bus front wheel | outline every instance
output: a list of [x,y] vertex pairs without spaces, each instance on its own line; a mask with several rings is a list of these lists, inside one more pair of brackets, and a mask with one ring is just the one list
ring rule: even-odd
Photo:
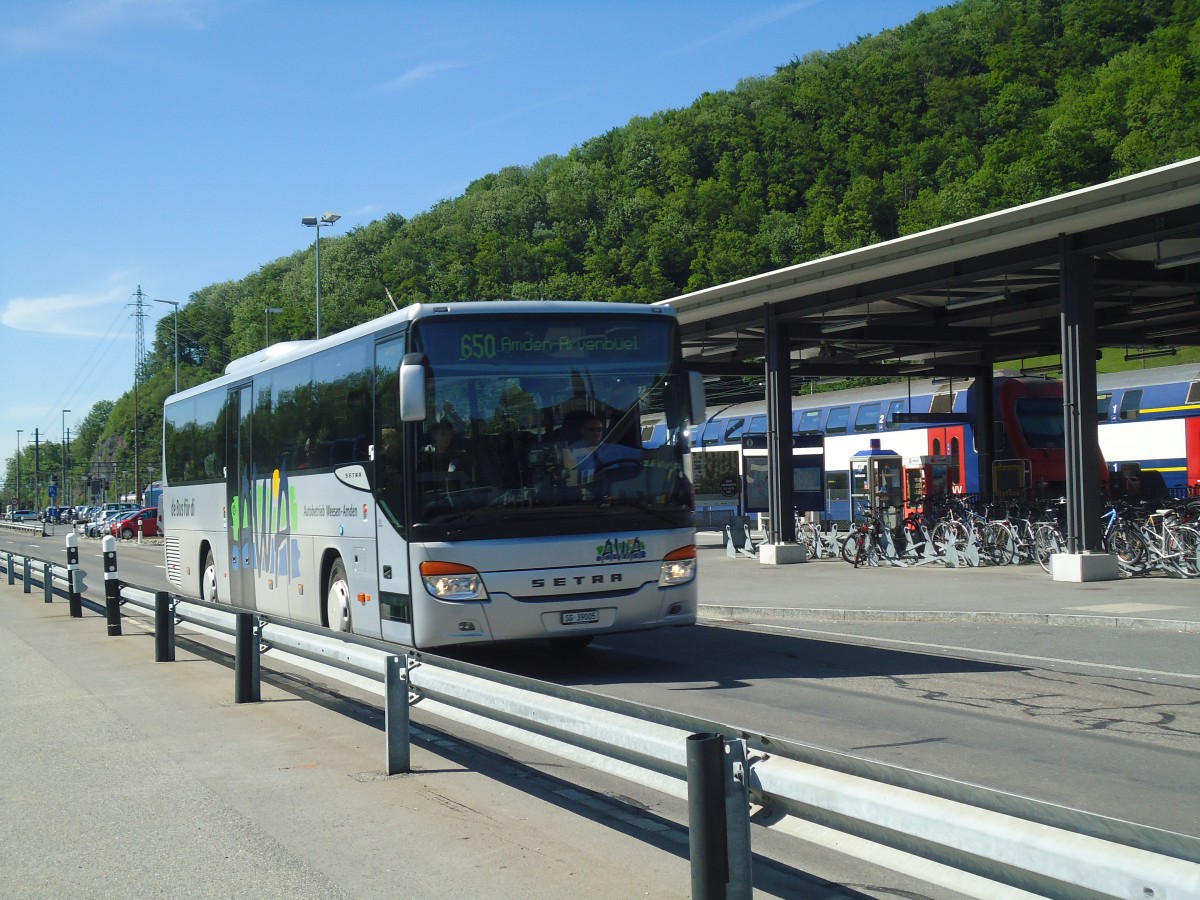
[[219,601],[217,586],[217,575],[214,556],[211,549],[207,549],[201,582],[201,596],[204,601],[214,603]]
[[343,562],[340,558],[335,560],[332,566],[326,591],[325,608],[328,627],[335,632],[350,632],[351,626],[350,590]]

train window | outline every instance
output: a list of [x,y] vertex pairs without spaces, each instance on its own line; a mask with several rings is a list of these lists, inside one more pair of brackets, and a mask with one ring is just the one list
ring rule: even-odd
[[820,410],[804,410],[800,415],[796,428],[796,433],[811,433],[820,431]]
[[725,420],[724,434],[721,443],[735,443],[739,442],[746,419],[743,417],[735,417]]
[[765,434],[767,431],[767,416],[753,416],[746,430],[747,434]]
[[726,420],[721,420],[711,420],[704,425],[704,429],[701,436],[701,442],[703,446],[719,444],[725,427]]
[[1120,406],[1119,417],[1122,420],[1136,420],[1139,416],[1143,391],[1139,390],[1126,390],[1122,397]]
[[1190,383],[1186,399],[1185,400],[1185,404],[1193,404],[1200,403],[1200,380],[1195,380]]
[[947,413],[953,411],[955,394],[951,391],[946,389],[941,389],[933,396],[930,409],[930,413]]
[[881,407],[881,403],[867,403],[859,406],[854,421],[854,431],[860,433],[878,430]]
[[833,407],[829,411],[825,430],[827,434],[839,434],[846,433],[848,429],[850,410],[849,406]]
[[1098,421],[1107,421],[1109,414],[1109,407],[1113,396],[1111,392],[1097,394],[1097,398],[1096,408]]
[[1060,449],[1065,447],[1065,430],[1062,399],[1055,397],[1019,397],[1014,404],[1014,410],[1019,428],[1024,437],[1026,445],[1032,449]]
[[896,415],[904,411],[905,402],[900,400],[894,400],[889,403],[885,426],[887,430],[895,430],[901,427],[895,420]]

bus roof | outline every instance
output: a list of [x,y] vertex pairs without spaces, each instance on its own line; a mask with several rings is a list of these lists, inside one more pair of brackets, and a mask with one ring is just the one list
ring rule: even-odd
[[291,360],[399,326],[417,319],[441,315],[563,313],[581,314],[585,313],[609,315],[617,314],[676,317],[675,310],[669,307],[644,304],[596,301],[544,300],[494,300],[431,304],[417,303],[318,340],[283,342],[229,362],[223,375],[168,397],[166,402],[205,392],[220,383],[234,383],[240,379]]

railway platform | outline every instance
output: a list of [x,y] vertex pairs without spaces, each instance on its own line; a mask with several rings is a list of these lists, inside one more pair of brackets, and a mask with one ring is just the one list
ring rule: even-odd
[[1052,625],[1200,633],[1200,582],[1158,575],[1087,583],[1055,582],[1037,565],[990,566],[950,569],[940,562],[902,568],[887,566],[854,569],[840,559],[821,559],[793,565],[766,566],[747,556],[728,557],[719,531],[702,531],[697,533],[700,573],[700,614],[703,619],[754,622],[876,622],[933,621],[946,623]]

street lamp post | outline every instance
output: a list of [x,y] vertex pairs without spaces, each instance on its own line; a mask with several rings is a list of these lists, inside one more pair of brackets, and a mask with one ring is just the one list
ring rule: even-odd
[[265,329],[264,346],[269,348],[269,319],[271,314],[278,314],[284,312],[281,307],[266,306],[265,309]]
[[17,496],[16,509],[23,508],[21,502],[21,491],[22,487],[21,470],[21,460],[20,439],[24,429],[17,429],[17,488],[16,492]]
[[174,382],[175,392],[178,393],[179,389],[179,367],[178,344],[178,313],[179,301],[163,300],[155,298],[153,302],[157,302],[172,305],[174,309],[173,323],[174,339]]
[[58,488],[61,502],[61,505],[66,505],[67,495],[66,487],[67,483],[67,432],[65,424],[65,415],[72,411],[69,409],[62,409],[62,429],[63,443],[61,449],[61,476]]
[[302,225],[316,228],[315,253],[316,311],[316,337],[318,340],[321,336],[320,274],[320,227],[333,225],[341,216],[331,212],[327,212],[319,217],[302,217]]

